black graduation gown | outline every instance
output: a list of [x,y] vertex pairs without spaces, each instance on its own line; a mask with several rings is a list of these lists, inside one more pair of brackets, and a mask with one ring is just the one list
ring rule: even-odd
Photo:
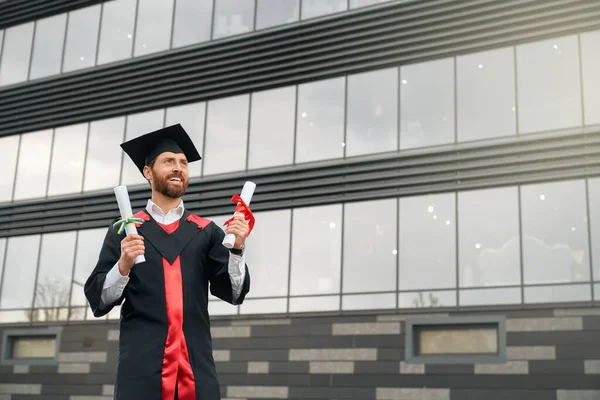
[[[176,383],[180,400],[221,400],[212,351],[212,343],[208,310],[208,290],[217,297],[234,305],[232,289],[228,271],[229,250],[222,245],[224,231],[213,222],[186,212],[176,224],[177,229],[169,233],[145,212],[141,211],[135,215],[146,220],[138,229],[138,234],[144,237],[146,261],[131,268],[130,279],[121,297],[114,304],[102,304],[101,294],[106,274],[117,262],[120,256],[120,243],[124,236],[119,234],[111,226],[106,235],[97,264],[85,284],[85,293],[95,317],[105,316],[115,305],[122,304],[119,341],[120,351],[115,388],[115,400],[172,400]],[[249,290],[250,280],[248,269],[246,265],[245,278],[241,294],[234,304],[241,304]]]

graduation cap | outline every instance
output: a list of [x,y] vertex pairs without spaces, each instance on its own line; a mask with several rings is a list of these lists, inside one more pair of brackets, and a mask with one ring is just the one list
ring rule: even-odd
[[176,124],[146,134],[121,144],[122,149],[126,152],[143,175],[144,166],[146,166],[160,154],[164,152],[182,153],[186,156],[188,163],[202,159],[188,134],[180,124]]

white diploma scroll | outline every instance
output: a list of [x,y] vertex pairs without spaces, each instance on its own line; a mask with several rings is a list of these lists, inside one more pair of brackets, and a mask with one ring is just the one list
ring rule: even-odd
[[[122,185],[114,188],[114,190],[118,204],[120,212],[121,218],[127,218],[133,216],[133,214],[127,189],[126,185]],[[137,230],[135,224],[127,224],[125,227],[125,231],[127,235],[132,234],[137,234]],[[143,254],[136,257],[135,263],[137,264],[145,262],[145,258]]]
[[[250,181],[246,181],[243,187],[242,191],[240,195],[241,199],[249,206],[256,187],[256,184]],[[223,243],[224,246],[229,249],[233,248],[235,241],[235,234],[229,234],[224,237]],[[235,212],[233,216],[244,215],[241,213]],[[237,204],[236,207],[237,209]]]

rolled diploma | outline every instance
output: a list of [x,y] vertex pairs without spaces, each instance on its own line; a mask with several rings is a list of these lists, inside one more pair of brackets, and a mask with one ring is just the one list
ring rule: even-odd
[[[242,189],[240,196],[243,201],[249,206],[254,192],[256,187],[256,184],[250,181],[246,181]],[[227,234],[222,242],[225,247],[229,249],[233,247],[235,243],[235,234]],[[236,212],[235,211],[234,216],[243,215],[243,214]]]
[[[122,185],[114,188],[114,190],[120,212],[122,218],[127,218],[133,215],[126,185]],[[125,230],[127,234],[137,234],[137,230],[135,224],[125,225]],[[145,258],[143,254],[136,257],[135,263],[137,264],[145,262]]]

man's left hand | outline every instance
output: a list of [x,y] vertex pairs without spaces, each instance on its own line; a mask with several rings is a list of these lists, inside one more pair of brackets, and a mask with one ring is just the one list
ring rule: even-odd
[[232,221],[228,224],[225,230],[225,234],[234,234],[236,239],[235,240],[234,248],[238,249],[242,248],[245,242],[247,236],[249,232],[249,226],[243,215],[239,215],[234,217]]

